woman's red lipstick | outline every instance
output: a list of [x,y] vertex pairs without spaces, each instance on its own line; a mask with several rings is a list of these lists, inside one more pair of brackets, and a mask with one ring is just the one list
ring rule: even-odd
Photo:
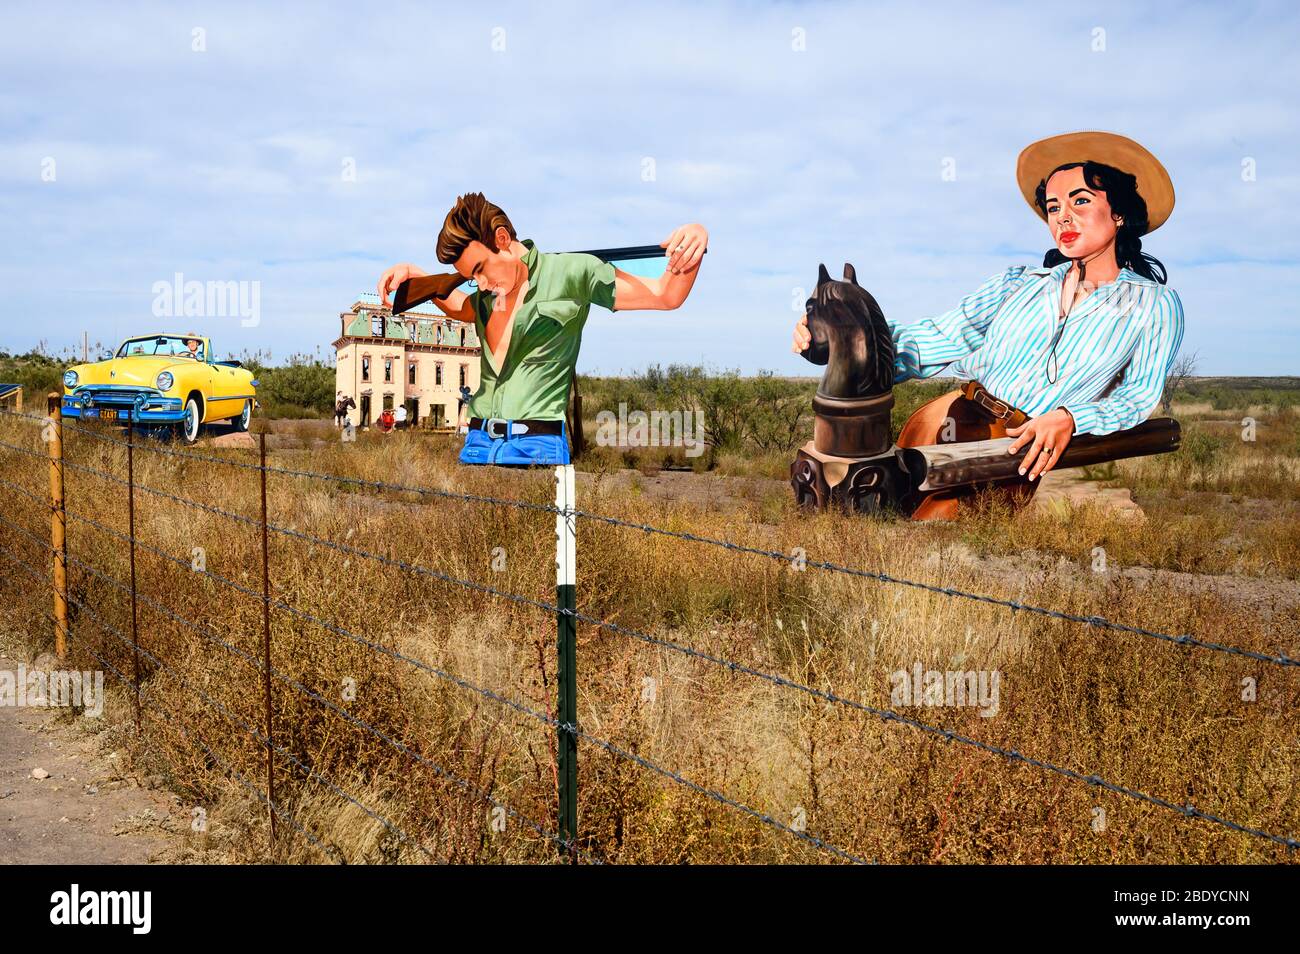
[[1059,240],[1063,243],[1068,244],[1073,242],[1079,238],[1080,233],[1073,231],[1069,231],[1060,233]]

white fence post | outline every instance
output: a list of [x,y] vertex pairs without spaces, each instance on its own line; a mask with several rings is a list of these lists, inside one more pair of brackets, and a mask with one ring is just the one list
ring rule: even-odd
[[573,614],[576,608],[576,535],[574,466],[570,464],[556,466],[556,559],[557,665],[557,738],[559,835],[564,849],[576,862],[576,853],[571,850],[577,835],[577,741],[576,619]]

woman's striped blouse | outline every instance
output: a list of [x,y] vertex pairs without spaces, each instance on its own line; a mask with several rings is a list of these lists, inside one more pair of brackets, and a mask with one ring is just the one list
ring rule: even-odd
[[896,381],[933,376],[951,366],[952,373],[977,380],[994,395],[1035,417],[1060,406],[1072,413],[1078,433],[1104,434],[1131,427],[1144,420],[1160,401],[1167,373],[1182,340],[1184,319],[1181,301],[1174,290],[1123,268],[1114,282],[1100,286],[1072,308],[1055,347],[1055,359],[1049,369],[1049,357],[1057,327],[1063,281],[1070,262],[1050,268],[1011,267],[987,280],[949,312],[902,326],[889,322],[896,346]]

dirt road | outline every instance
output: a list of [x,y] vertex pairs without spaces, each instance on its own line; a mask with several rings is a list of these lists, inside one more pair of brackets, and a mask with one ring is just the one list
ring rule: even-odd
[[[118,774],[112,753],[101,754],[94,733],[67,721],[56,709],[0,705],[0,864],[86,864],[145,863],[168,844],[177,823],[171,798],[145,789]],[[0,671],[18,672],[18,662],[0,656]]]

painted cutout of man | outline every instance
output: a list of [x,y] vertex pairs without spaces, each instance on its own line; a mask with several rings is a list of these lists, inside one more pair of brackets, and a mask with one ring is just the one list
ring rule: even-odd
[[[474,281],[478,289],[470,295],[455,289],[433,303],[449,317],[475,324],[482,350],[480,384],[469,405],[469,428],[460,461],[467,464],[565,464],[570,462],[565,414],[583,331],[592,303],[615,311],[676,309],[685,301],[694,285],[709,237],[700,224],[680,225],[660,244],[668,255],[664,274],[654,279],[631,275],[589,254],[540,252],[531,240],[520,241],[506,213],[478,192],[461,196],[447,215],[437,241],[437,258],[455,268],[456,278]],[[387,269],[377,283],[382,306],[405,280],[427,276],[418,266],[406,262]]]

